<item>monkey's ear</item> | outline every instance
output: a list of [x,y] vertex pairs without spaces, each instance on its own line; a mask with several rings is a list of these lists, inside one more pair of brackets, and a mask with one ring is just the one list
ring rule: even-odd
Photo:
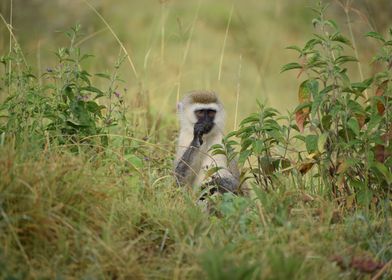
[[179,113],[183,111],[183,107],[184,107],[182,102],[178,102],[180,103],[177,103],[177,112],[179,112]]

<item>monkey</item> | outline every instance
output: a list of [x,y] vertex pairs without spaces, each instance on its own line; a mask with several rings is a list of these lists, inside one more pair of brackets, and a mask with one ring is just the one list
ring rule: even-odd
[[[174,171],[177,184],[181,186],[195,186],[205,188],[211,186],[210,193],[218,192],[223,193],[227,192],[238,193],[240,182],[240,174],[236,162],[232,161],[228,163],[226,156],[221,154],[213,155],[210,150],[211,146],[215,144],[221,144],[224,135],[223,133],[225,122],[225,112],[222,104],[215,92],[205,91],[191,91],[178,103],[177,110],[180,125],[180,129],[178,139],[176,157],[174,163]],[[206,183],[202,184],[207,170],[212,167],[218,167],[218,170]]]

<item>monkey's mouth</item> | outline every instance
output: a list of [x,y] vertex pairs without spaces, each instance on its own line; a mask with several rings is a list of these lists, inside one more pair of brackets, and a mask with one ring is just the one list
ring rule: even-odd
[[215,124],[212,121],[208,120],[201,120],[197,122],[196,123],[194,127],[196,134],[201,135],[208,134],[213,128]]
[[205,131],[204,133],[206,134],[210,132],[211,132],[212,128],[213,130],[214,124],[213,122],[206,122],[205,127]]

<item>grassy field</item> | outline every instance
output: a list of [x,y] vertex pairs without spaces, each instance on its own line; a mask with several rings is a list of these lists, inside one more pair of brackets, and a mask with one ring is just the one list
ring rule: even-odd
[[[198,201],[199,193],[178,188],[174,185],[172,166],[178,127],[176,119],[176,103],[188,90],[205,89],[218,91],[228,112],[227,131],[237,129],[241,120],[259,110],[256,100],[278,109],[284,114],[298,106],[298,88],[303,80],[296,72],[281,72],[282,66],[297,59],[297,55],[284,47],[305,44],[313,34],[311,6],[316,7],[316,1],[190,1],[83,1],[31,1],[13,0],[0,3],[2,19],[0,30],[1,81],[0,90],[0,279],[390,279],[392,275],[392,237],[390,157],[386,151],[383,166],[376,164],[386,181],[371,182],[365,192],[350,184],[351,192],[336,197],[322,175],[323,165],[311,163],[312,172],[293,171],[290,175],[278,169],[271,180],[273,188],[267,192],[252,177],[247,183],[255,188],[248,197],[227,194],[210,198],[207,211]],[[356,44],[351,50],[361,63],[348,66],[352,81],[361,81],[379,71],[379,66],[368,63],[376,52],[377,43],[363,37],[364,33],[375,30],[387,35],[389,1],[378,5],[368,1],[357,1],[347,15],[337,1],[333,2],[326,15],[334,18],[348,38]],[[387,100],[379,121],[387,127],[382,139],[387,138],[391,115]],[[68,37],[63,33],[80,22],[81,28],[77,36],[71,31]],[[75,113],[75,104],[85,104],[89,113]],[[300,151],[298,155],[313,159],[315,153]],[[253,157],[243,168],[250,175]],[[290,154],[291,161],[298,158],[294,149]],[[388,139],[383,147],[390,152],[391,146]],[[307,163],[306,159],[295,166],[300,169]],[[358,135],[368,134],[360,126]],[[77,97],[71,93],[91,92]],[[371,94],[378,88],[368,87]],[[335,175],[340,178],[342,166]],[[82,59],[84,53],[94,55]],[[349,174],[355,179],[361,176]]]

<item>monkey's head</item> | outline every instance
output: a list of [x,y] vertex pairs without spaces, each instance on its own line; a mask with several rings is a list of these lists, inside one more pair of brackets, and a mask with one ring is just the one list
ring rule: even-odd
[[222,104],[214,92],[204,91],[195,91],[188,93],[178,105],[178,112],[182,128],[188,127],[193,129],[193,127],[198,126],[202,129],[203,134],[207,134],[211,132],[214,128],[218,128],[218,130],[222,131],[224,127],[224,110]]

